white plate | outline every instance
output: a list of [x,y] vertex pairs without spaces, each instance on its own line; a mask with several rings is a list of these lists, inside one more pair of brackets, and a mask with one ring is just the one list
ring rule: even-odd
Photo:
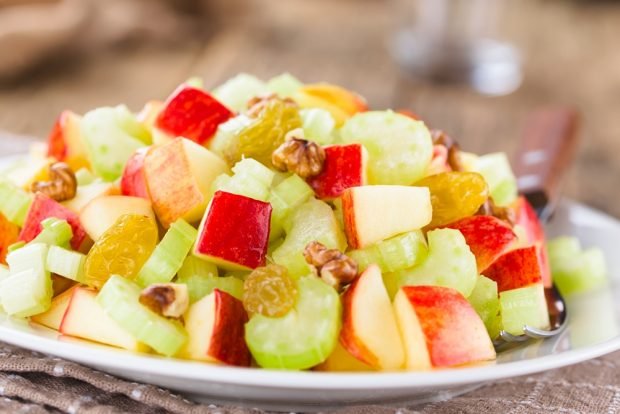
[[585,246],[598,245],[605,253],[612,282],[612,288],[587,294],[568,301],[569,327],[561,336],[542,342],[533,342],[500,354],[496,362],[482,366],[426,372],[347,374],[308,372],[292,372],[224,367],[136,354],[62,336],[54,331],[5,316],[0,318],[0,340],[26,348],[85,364],[116,375],[173,389],[195,399],[211,402],[225,402],[265,408],[292,411],[317,410],[351,404],[422,402],[442,399],[474,388],[484,383],[547,370],[581,362],[620,349],[620,292],[617,288],[620,275],[620,256],[617,249],[620,242],[620,222],[615,219],[587,207],[571,202],[563,202],[548,229],[550,235],[568,234],[578,236]]

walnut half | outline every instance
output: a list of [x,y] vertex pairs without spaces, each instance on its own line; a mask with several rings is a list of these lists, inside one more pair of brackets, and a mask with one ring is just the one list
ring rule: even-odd
[[57,162],[49,165],[49,181],[37,181],[32,184],[32,192],[40,192],[59,202],[69,200],[75,197],[77,190],[77,180],[74,173],[66,163],[61,162]]
[[319,175],[323,170],[325,159],[325,151],[321,146],[314,142],[303,139],[292,137],[279,146],[272,154],[272,163],[276,169],[284,172],[287,171],[295,173],[303,178],[313,177]]
[[307,245],[304,251],[304,256],[308,264],[315,267],[322,280],[338,290],[351,283],[356,277],[358,273],[358,266],[355,261],[336,249],[327,249],[324,245],[317,241],[313,241]]
[[159,315],[172,318],[178,318],[182,316],[189,307],[189,296],[186,284],[164,283],[160,284],[154,284],[144,289],[141,293],[139,299],[140,303]]

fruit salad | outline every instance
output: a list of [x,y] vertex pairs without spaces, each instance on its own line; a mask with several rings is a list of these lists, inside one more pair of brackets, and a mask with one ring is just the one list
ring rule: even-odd
[[599,250],[583,250],[575,238],[553,240],[547,253],[544,231],[530,203],[517,193],[516,181],[505,153],[480,155],[464,152],[445,132],[430,128],[422,119],[408,111],[371,110],[361,95],[329,83],[304,84],[288,73],[265,82],[243,73],[208,92],[196,78],[182,84],[164,101],[150,100],[138,114],[123,106],[97,108],[82,115],[67,110],[60,114],[45,146],[35,145],[28,157],[3,168],[0,178],[0,303],[4,313],[56,330],[60,334],[134,351],[216,364],[273,369],[339,371],[425,370],[474,364],[496,359],[493,341],[502,329],[517,336],[525,325],[544,329],[550,326],[544,292],[554,278],[564,293],[580,292],[606,284],[604,260]]

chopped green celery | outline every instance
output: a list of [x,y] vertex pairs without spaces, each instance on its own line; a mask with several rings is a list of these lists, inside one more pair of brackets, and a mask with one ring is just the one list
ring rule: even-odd
[[294,210],[285,224],[286,237],[284,243],[273,252],[272,258],[274,262],[287,268],[291,277],[296,278],[309,274],[311,270],[304,258],[302,253],[307,244],[313,241],[319,241],[328,248],[334,248],[344,251],[346,246],[346,239],[336,220],[334,213],[329,205],[321,201],[312,198]]
[[252,123],[255,120],[243,114],[237,115],[239,116],[234,117],[219,125],[216,134],[208,143],[208,149],[210,150],[222,158],[224,158],[224,151],[229,143],[239,132]]
[[281,97],[292,97],[304,84],[295,77],[289,73],[285,72],[268,80],[267,85],[268,88],[271,92],[275,93]]
[[192,76],[185,81],[184,84],[195,88],[202,89],[204,88],[204,82],[202,78],[198,76]]
[[98,178],[87,169],[86,168],[82,168],[75,172],[75,176],[78,184],[78,186],[83,186],[88,185],[93,183]]
[[384,275],[385,279],[395,278],[396,280],[389,283],[397,283],[399,287],[410,285],[434,285],[454,288],[466,297],[470,295],[478,279],[476,260],[460,231],[452,229],[437,229],[427,233],[429,252],[425,260],[418,265],[410,268]]
[[316,277],[311,276],[298,279],[298,299],[294,309],[281,318],[271,318],[256,313],[246,325],[246,341],[254,358],[260,366],[265,368],[298,370],[307,369],[320,364],[330,355],[337,343],[341,319],[341,305],[339,296],[335,290]]
[[30,242],[31,244],[38,243],[44,243],[44,244],[69,248],[71,240],[73,236],[73,232],[71,227],[66,220],[62,220],[57,218],[52,217],[45,219],[41,222],[42,228],[41,232]]
[[500,293],[500,311],[502,322],[502,329],[514,335],[522,335],[524,325],[545,330],[549,327],[549,318],[544,291],[542,282],[522,288],[504,291]]
[[242,300],[243,294],[243,288],[244,282],[236,277],[225,277],[211,276],[200,274],[193,274],[191,275],[182,277],[178,277],[176,282],[187,285],[190,302],[193,303],[201,299],[211,293],[215,288],[228,293],[240,300]]
[[214,277],[218,277],[218,270],[216,265],[212,263],[206,261],[200,258],[190,254],[185,259],[181,268],[179,269],[178,274],[178,278],[187,278],[194,275]]
[[334,213],[335,215],[340,228],[344,231],[344,213],[342,203],[342,198],[338,198],[331,201],[332,206],[333,204]]
[[85,255],[78,252],[72,251],[56,246],[50,246],[49,249],[46,262],[46,267],[47,271],[66,278],[73,280],[77,282],[84,283],[85,278],[84,269],[84,264],[86,259]]
[[477,157],[475,165],[475,171],[480,173],[485,179],[489,187],[490,193],[495,203],[500,206],[508,206],[516,200],[518,193],[516,180],[507,157],[505,153],[493,153]]
[[270,234],[270,241],[276,240],[283,235],[283,224],[288,215],[295,209],[304,203],[313,196],[314,192],[310,186],[301,178],[295,174],[293,174],[272,188],[267,201],[272,205],[272,210]]
[[220,190],[249,197],[261,201],[267,201],[269,194],[269,189],[276,173],[255,160],[250,158],[246,158],[236,163],[232,170],[234,174],[232,177],[225,174],[218,176],[212,185],[212,192]]
[[365,270],[370,264],[376,264],[380,267],[382,272],[393,272],[404,269],[410,268],[419,264],[425,259],[428,253],[428,248],[423,234],[420,230],[416,230],[393,237],[362,249],[348,252],[347,255],[357,262],[360,271]]
[[7,181],[0,181],[0,200],[3,200],[0,204],[0,212],[5,216],[7,220],[16,225],[22,227],[24,224],[28,211],[33,199],[33,195]]
[[96,300],[108,316],[137,340],[148,345],[158,353],[168,356],[175,355],[181,348],[187,340],[187,333],[181,324],[158,315],[139,303],[140,287],[132,281],[117,275],[113,275],[107,281],[97,296]]
[[222,277],[233,277],[243,281],[245,281],[251,272],[250,271],[236,270],[227,270]]
[[499,335],[501,323],[500,310],[500,304],[498,296],[498,290],[496,282],[484,276],[479,276],[473,291],[467,299],[476,311],[484,323],[490,337],[493,339]]
[[266,83],[251,75],[245,73],[241,73],[227,81],[213,90],[214,97],[231,109],[237,112],[241,112],[247,109],[247,103],[251,98],[269,94],[270,90]]
[[44,312],[50,307],[53,293],[51,277],[49,272],[45,269],[48,246],[44,244],[39,243],[29,245],[13,252],[7,256],[11,276],[6,277],[0,284],[0,300],[6,313],[21,317],[26,317]]
[[300,110],[300,116],[302,120],[302,130],[303,128],[305,138],[323,145],[333,144],[336,138],[335,131],[335,127],[336,123],[329,111],[318,108]]
[[607,271],[605,258],[601,250],[596,248],[591,248],[586,250],[582,250],[578,239],[574,237],[560,237],[550,241],[547,246],[549,257],[550,266],[552,271],[553,279],[561,293],[566,296],[577,293],[586,292],[607,285]]
[[179,219],[172,224],[163,238],[139,272],[136,279],[137,283],[145,287],[155,283],[166,283],[171,281],[182,266],[197,237],[197,230],[182,219]]
[[7,250],[9,254],[10,253],[19,249],[26,246],[27,244],[26,242],[22,241],[18,241],[8,246]]
[[109,182],[115,181],[121,176],[126,163],[136,150],[148,144],[150,140],[150,134],[135,118],[126,107],[101,107],[86,113],[81,120],[80,127],[83,141],[94,173]]

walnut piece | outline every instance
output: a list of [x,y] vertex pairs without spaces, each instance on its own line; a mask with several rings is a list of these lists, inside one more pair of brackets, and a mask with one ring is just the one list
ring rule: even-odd
[[453,171],[464,171],[464,168],[461,162],[459,157],[460,149],[456,141],[449,136],[442,130],[431,130],[431,134],[434,145],[442,145],[447,148],[448,154],[448,159],[447,157],[448,164]]
[[313,241],[307,245],[303,252],[306,262],[315,268],[322,280],[338,290],[351,283],[356,277],[358,273],[358,264],[352,259],[336,249],[327,249],[324,245],[317,241]]
[[507,223],[512,226],[514,226],[516,222],[516,214],[513,208],[507,207],[502,207],[496,205],[491,197],[489,197],[476,213],[476,215],[490,215],[495,217]]
[[31,188],[32,192],[40,192],[45,194],[56,201],[60,202],[72,199],[75,197],[77,189],[77,180],[74,173],[66,163],[61,162],[57,162],[49,165],[49,181],[37,181],[33,183]]
[[139,302],[154,312],[165,317],[178,318],[182,316],[189,307],[189,296],[186,284],[164,283],[151,285],[142,291],[139,298]]
[[272,154],[272,163],[276,169],[285,172],[287,171],[295,173],[303,178],[313,177],[319,175],[323,170],[325,159],[325,152],[323,148],[314,142],[303,139],[293,137],[279,146]]

